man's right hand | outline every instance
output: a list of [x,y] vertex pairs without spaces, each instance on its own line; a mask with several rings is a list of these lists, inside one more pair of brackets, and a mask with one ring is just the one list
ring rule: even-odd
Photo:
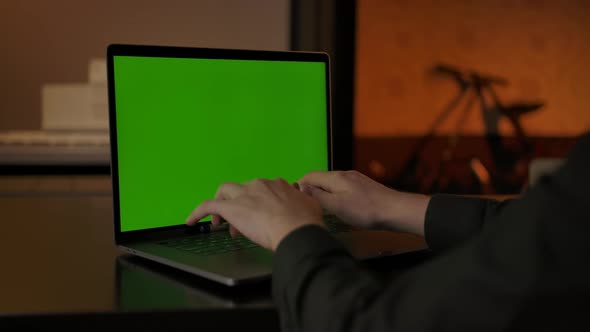
[[356,171],[333,171],[331,172],[311,172],[298,181],[299,189],[318,200],[323,208],[327,213],[335,215],[345,222],[358,227],[373,229],[384,229],[412,233],[424,236],[424,218],[429,201],[429,197],[423,195],[404,193],[389,188]]

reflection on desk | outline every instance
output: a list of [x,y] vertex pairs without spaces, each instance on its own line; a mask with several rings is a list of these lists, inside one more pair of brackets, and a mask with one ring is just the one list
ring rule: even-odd
[[121,311],[145,311],[191,309],[273,308],[271,297],[270,282],[266,281],[248,285],[244,287],[227,287],[163,265],[134,256],[118,256],[116,261],[115,271],[116,275],[116,291],[117,309]]
[[3,272],[0,276],[0,313],[4,315],[16,315],[135,311],[218,309],[245,307],[272,307],[269,284],[262,284],[243,289],[225,289],[199,278],[156,263],[146,262],[138,258],[118,257],[119,253],[114,244],[113,238],[112,199],[109,176],[18,176],[14,177],[0,177],[0,207],[4,237],[0,243],[0,258],[4,264]]
[[[202,330],[227,330],[231,327],[252,327],[256,331],[279,330],[278,315],[271,301],[270,281],[229,288],[181,271],[136,257],[121,256],[113,242],[113,218],[110,176],[2,176],[0,180],[0,206],[3,236],[0,242],[0,260],[4,263],[0,279],[0,330],[5,331],[32,329],[72,328],[85,331],[105,331],[115,327],[141,331]],[[428,254],[417,252],[362,262],[365,266],[389,274],[398,275],[429,258]]]
[[194,276],[154,263],[144,265],[139,258],[120,257],[113,240],[113,218],[110,176],[5,176],[0,178],[0,206],[3,236],[0,242],[0,259],[3,263],[0,279],[0,331],[16,331],[25,329],[48,330],[69,328],[85,331],[104,331],[129,328],[133,331],[212,330],[227,330],[245,326],[256,326],[256,331],[277,331],[279,326],[277,313],[270,301],[270,284],[262,284],[245,289],[220,289]]

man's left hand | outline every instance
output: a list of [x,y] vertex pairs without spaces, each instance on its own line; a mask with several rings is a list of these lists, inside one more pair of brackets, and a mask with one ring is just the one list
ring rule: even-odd
[[282,179],[271,180],[257,179],[246,184],[225,183],[220,186],[214,199],[208,200],[197,206],[185,222],[189,225],[193,225],[208,215],[212,215],[212,224],[217,225],[221,223],[222,219],[227,221],[230,225],[230,232],[234,237],[240,233],[261,246],[274,251],[283,238],[296,229],[310,224],[323,226],[322,217],[322,210],[319,204],[315,199],[300,191]]

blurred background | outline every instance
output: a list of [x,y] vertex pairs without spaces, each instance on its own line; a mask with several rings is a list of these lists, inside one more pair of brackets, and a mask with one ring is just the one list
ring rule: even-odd
[[0,35],[4,50],[0,67],[0,130],[13,129],[39,129],[41,125],[42,98],[41,91],[43,86],[60,83],[65,84],[89,82],[89,62],[93,59],[104,59],[106,55],[106,46],[111,43],[121,43],[267,49],[287,50],[289,46],[289,0],[205,0],[201,1],[181,0],[86,0],[82,1],[68,0],[45,1],[39,0],[5,0],[0,5]]
[[590,28],[587,18],[590,13],[590,1],[516,0],[441,1],[431,0],[358,0],[357,4],[356,91],[354,131],[357,168],[384,182],[403,189],[428,193],[443,192],[480,194],[499,193],[519,193],[527,184],[531,161],[564,157],[577,136],[590,127],[590,95],[586,91],[589,82],[590,68],[586,65],[590,49]]
[[491,194],[511,194],[523,191],[529,183],[531,162],[563,158],[579,135],[590,128],[590,94],[586,93],[590,73],[585,61],[590,54],[590,1],[524,0],[412,0],[153,0],[23,1],[9,0],[0,2],[0,35],[4,50],[0,64],[0,174],[109,174],[105,62],[106,45],[120,43],[256,49],[327,51],[333,60],[332,89],[336,169],[356,169],[395,188],[426,193]]

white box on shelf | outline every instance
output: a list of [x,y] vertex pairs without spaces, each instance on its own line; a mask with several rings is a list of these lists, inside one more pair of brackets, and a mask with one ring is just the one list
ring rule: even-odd
[[107,89],[106,84],[98,83],[60,83],[58,84],[47,84],[42,86],[42,124],[41,126],[43,130],[108,130],[108,118]]

